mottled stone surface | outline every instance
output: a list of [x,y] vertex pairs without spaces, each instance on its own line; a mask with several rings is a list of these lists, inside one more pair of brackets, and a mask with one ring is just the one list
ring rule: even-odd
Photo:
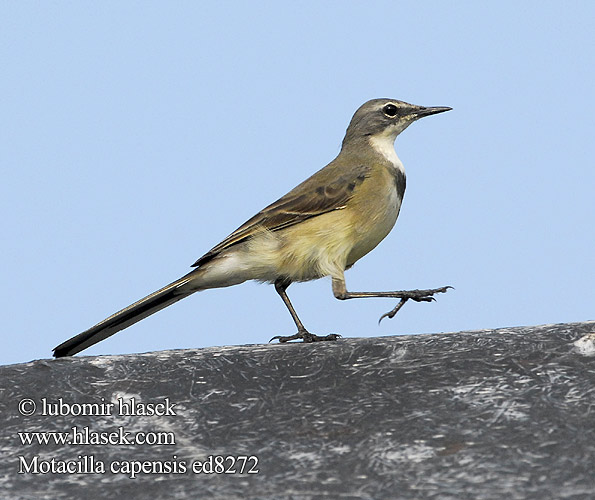
[[[0,367],[0,498],[20,499],[209,498],[456,499],[586,499],[595,497],[595,335],[595,322],[454,333],[341,340],[330,344],[257,345],[159,352],[137,355],[64,358]],[[175,439],[175,444],[145,445],[107,444],[22,444],[18,432],[63,433],[72,440],[74,426],[82,434],[87,427],[90,436],[148,433],[147,438]],[[212,456],[257,456],[257,474],[199,474],[192,471],[192,464]],[[129,403],[131,398],[146,405],[169,402],[171,415],[120,416],[118,402]],[[44,397],[47,403],[63,402],[62,411],[83,411],[83,403],[92,415],[42,415]],[[28,398],[35,402],[35,413],[29,417],[19,413],[19,403]],[[43,474],[54,459],[54,469],[69,466],[80,472]],[[146,467],[132,479],[121,467]],[[81,471],[99,463],[105,464],[106,473]],[[25,401],[20,410],[32,412],[32,402]],[[245,468],[252,468],[256,459],[249,459]],[[164,405],[153,407],[159,412],[167,410]]]

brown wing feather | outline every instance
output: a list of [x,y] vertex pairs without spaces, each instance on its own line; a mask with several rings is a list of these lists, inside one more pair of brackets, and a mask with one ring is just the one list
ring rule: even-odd
[[[194,263],[193,267],[199,266],[206,263],[222,251],[232,246],[245,241],[263,228],[270,231],[276,231],[299,223],[310,218],[335,210],[343,209],[357,187],[362,184],[368,176],[370,168],[363,165],[357,166],[341,172],[337,176],[331,175],[326,170],[333,167],[340,167],[331,164],[312,176],[281,198],[262,210],[242,225]],[[329,177],[334,179],[328,183],[322,180]]]

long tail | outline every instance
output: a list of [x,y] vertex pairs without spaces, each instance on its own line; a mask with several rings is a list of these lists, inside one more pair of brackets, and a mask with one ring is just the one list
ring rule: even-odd
[[53,353],[55,358],[73,355],[103,340],[125,328],[188,296],[198,290],[196,287],[185,286],[191,281],[196,272],[194,271],[114,314],[87,330],[73,337],[54,348]]

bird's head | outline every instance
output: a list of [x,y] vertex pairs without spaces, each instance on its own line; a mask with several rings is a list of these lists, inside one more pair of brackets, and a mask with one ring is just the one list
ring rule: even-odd
[[423,117],[451,110],[451,107],[427,107],[415,105],[394,99],[380,98],[371,100],[363,104],[355,113],[347,129],[343,143],[343,147],[350,144],[359,142],[363,139],[380,139],[393,142],[399,134],[415,121]]

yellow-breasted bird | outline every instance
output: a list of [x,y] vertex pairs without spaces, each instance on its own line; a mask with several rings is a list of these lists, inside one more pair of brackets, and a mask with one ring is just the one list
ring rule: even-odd
[[272,283],[287,307],[298,329],[295,335],[273,337],[281,342],[299,339],[308,342],[338,339],[337,333],[319,337],[307,331],[298,317],[286,293],[287,287],[293,282],[305,281],[331,276],[333,295],[340,300],[365,297],[400,298],[396,307],[381,317],[393,317],[407,300],[432,301],[434,294],[447,291],[448,287],[425,290],[378,292],[349,292],[346,287],[344,272],[385,238],[396,222],[405,190],[406,180],[404,168],[394,149],[395,138],[412,123],[420,118],[450,110],[450,107],[423,107],[392,99],[369,100],[356,111],[347,129],[340,153],[334,160],[246,222],[195,262],[195,269],[179,279],[107,318],[96,325],[54,348],[54,357],[73,355],[189,295],[206,289],[231,286],[250,280]]

